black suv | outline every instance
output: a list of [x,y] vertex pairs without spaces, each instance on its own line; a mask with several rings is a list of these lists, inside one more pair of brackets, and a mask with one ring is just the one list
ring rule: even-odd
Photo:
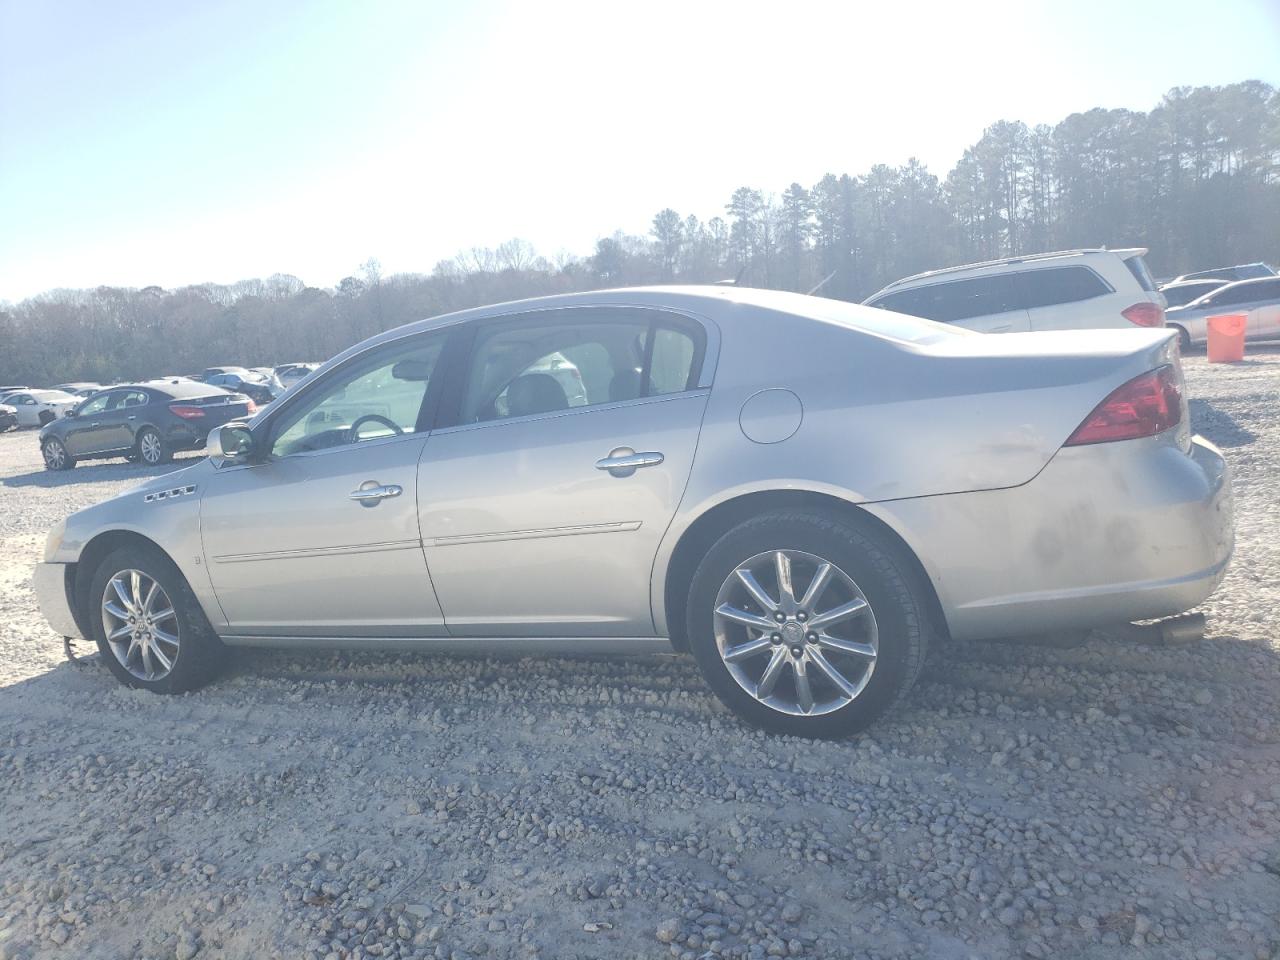
[[256,412],[254,401],[243,395],[193,381],[171,380],[117,386],[92,395],[69,414],[41,428],[40,440],[45,466],[51,470],[68,470],[79,460],[120,456],[154,465],[167,461],[176,451],[202,448],[210,430],[226,422],[244,418]]

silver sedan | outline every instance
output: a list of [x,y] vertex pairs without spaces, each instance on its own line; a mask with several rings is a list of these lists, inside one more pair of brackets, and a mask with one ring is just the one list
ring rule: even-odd
[[907,694],[931,644],[953,638],[1016,636],[1176,614],[1201,602],[1223,578],[1232,550],[1232,512],[1226,463],[1211,445],[1190,435],[1175,337],[1169,330],[1088,331],[986,336],[862,306],[799,295],[731,288],[650,288],[572,295],[456,313],[386,332],[341,354],[252,421],[212,432],[208,459],[73,515],[52,531],[34,580],[45,616],[64,635],[92,638],[121,682],[160,692],[188,691],[213,677],[231,645],[547,652],[689,651],[722,702],[752,724],[796,735],[839,736],[861,729]]

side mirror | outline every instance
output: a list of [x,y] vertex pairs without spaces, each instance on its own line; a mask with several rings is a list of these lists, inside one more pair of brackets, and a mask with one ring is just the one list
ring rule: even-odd
[[246,461],[253,452],[254,444],[253,433],[242,423],[228,423],[213,429],[208,436],[206,443],[206,453],[215,463],[240,462]]
[[65,411],[66,412],[62,415],[66,418],[74,418],[78,416],[79,406],[78,405]]

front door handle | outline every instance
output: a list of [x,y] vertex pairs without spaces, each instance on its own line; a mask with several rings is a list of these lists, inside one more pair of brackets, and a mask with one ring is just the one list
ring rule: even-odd
[[607,471],[614,477],[627,477],[633,474],[639,468],[659,465],[663,463],[665,458],[662,453],[654,451],[638,453],[629,447],[621,447],[613,449],[608,456],[597,461],[595,465],[596,469]]
[[359,488],[348,495],[349,499],[357,502],[366,507],[373,507],[378,505],[382,500],[400,496],[403,492],[402,486],[395,484],[382,485],[372,479],[362,483]]

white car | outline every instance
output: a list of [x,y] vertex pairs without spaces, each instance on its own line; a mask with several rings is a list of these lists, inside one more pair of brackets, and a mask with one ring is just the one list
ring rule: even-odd
[[988,333],[1105,328],[1158,327],[1164,325],[1164,301],[1143,259],[1146,247],[1120,250],[1086,249],[1023,256],[932,271],[896,281],[864,301],[867,305]]
[[64,416],[79,404],[82,398],[57,390],[29,390],[15,393],[0,399],[6,404],[15,408],[18,427],[38,427]]
[[1229,283],[1183,306],[1169,309],[1167,313],[1167,325],[1177,330],[1183,348],[1204,343],[1207,338],[1207,321],[1209,317],[1230,314],[1243,314],[1247,317],[1245,335],[1247,340],[1280,338],[1280,277],[1265,277]]

